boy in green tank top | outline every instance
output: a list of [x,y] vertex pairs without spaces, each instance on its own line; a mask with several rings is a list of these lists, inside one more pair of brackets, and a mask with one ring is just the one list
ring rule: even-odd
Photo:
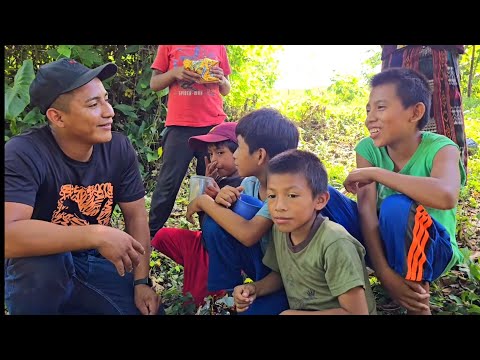
[[456,210],[460,187],[465,184],[465,174],[458,147],[453,141],[441,135],[421,131],[426,124],[430,110],[431,93],[426,78],[415,70],[403,68],[391,68],[374,76],[371,81],[371,91],[367,108],[366,124],[371,136],[361,140],[356,147],[357,168],[347,176],[344,185],[348,191],[357,195],[359,216],[362,233],[368,256],[379,280],[394,300],[407,309],[408,314],[431,314],[429,304],[430,282],[434,280],[463,260],[455,238]]
[[288,299],[289,308],[280,314],[285,315],[321,315],[376,314],[375,300],[370,286],[364,259],[365,249],[344,227],[323,216],[320,212],[326,205],[330,199],[327,173],[322,163],[313,153],[297,150],[288,150],[269,160],[267,186],[268,207],[274,223],[272,232],[273,240],[269,243],[262,262],[272,270],[267,276],[255,282],[236,286],[233,293],[236,307],[238,312],[246,311],[257,298],[265,296],[284,288]]

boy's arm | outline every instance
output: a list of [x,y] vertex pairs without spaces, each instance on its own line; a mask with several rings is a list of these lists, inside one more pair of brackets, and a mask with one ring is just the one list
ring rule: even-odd
[[225,96],[229,94],[231,87],[228,77],[229,76],[223,76],[219,85],[219,91],[222,96]]
[[[377,276],[382,273],[385,269],[390,268],[384,254],[379,232],[379,228],[377,210],[377,202],[376,183],[373,182],[359,188],[357,194],[357,203],[360,219],[361,229],[369,257],[373,264],[374,269],[377,273]],[[370,168],[372,165],[360,155],[357,152],[356,157],[357,170],[362,170],[366,168]]]
[[[377,277],[379,278],[382,284],[387,290],[392,298],[399,302],[402,306],[412,310],[424,309],[425,305],[421,301],[429,294],[424,294],[423,288],[418,284],[411,284],[419,286],[413,289],[408,285],[406,281],[393,271],[388,264],[383,249],[380,237],[376,204],[377,202],[376,183],[372,182],[367,185],[360,187],[357,194],[358,208],[360,219],[361,229],[368,255],[371,261]],[[371,167],[373,165],[357,153],[356,158],[357,168],[360,169]]]
[[398,192],[406,195],[415,201],[427,207],[444,210],[451,209],[457,205],[460,187],[459,152],[454,146],[444,146],[435,156],[430,177],[423,177],[399,174],[388,170],[371,166],[355,170],[350,173],[344,183],[347,190],[356,194],[363,187],[374,184],[376,182],[380,183]]
[[340,308],[322,310],[316,311],[294,310],[287,310],[281,313],[281,315],[369,315],[367,302],[366,300],[365,291],[363,287],[359,286],[349,290],[343,294],[341,294],[338,298],[340,304]]
[[270,294],[283,288],[283,284],[282,279],[280,273],[272,271],[261,280],[257,282],[239,285],[234,288],[233,295],[235,305],[237,312],[241,312],[246,311],[256,298]]
[[200,75],[194,72],[186,70],[181,66],[172,69],[164,73],[158,70],[153,70],[150,82],[150,86],[152,90],[156,91],[160,91],[170,86],[173,82],[178,81],[195,82],[201,79]]
[[257,297],[265,296],[273,293],[283,288],[282,278],[279,272],[272,271],[262,279],[251,284],[255,285],[255,293]]
[[257,243],[261,238],[271,227],[273,223],[271,220],[261,216],[254,216],[252,220],[247,220],[230,210],[218,204],[209,195],[203,194],[196,198],[188,205],[186,219],[192,222],[192,217],[195,212],[203,211],[209,215],[215,222],[236,239],[244,245],[248,247]]

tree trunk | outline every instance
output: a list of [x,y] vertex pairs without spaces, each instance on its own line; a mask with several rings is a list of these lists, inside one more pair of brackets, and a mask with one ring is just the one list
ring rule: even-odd
[[475,45],[473,45],[471,60],[470,71],[468,84],[467,93],[467,97],[470,98],[471,96],[472,85],[474,73],[474,69],[475,51]]

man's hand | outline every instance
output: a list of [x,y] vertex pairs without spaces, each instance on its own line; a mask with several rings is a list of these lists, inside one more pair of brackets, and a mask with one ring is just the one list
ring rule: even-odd
[[348,192],[355,194],[358,192],[358,189],[375,181],[374,172],[378,168],[372,167],[366,167],[364,168],[359,168],[351,171],[345,180],[343,185]]
[[137,307],[143,315],[157,315],[159,307],[161,303],[161,297],[157,294],[155,292],[150,286],[141,284],[135,286],[135,303]]
[[241,192],[244,190],[243,186],[233,187],[228,185],[220,189],[220,190],[215,199],[215,202],[219,204],[228,208],[232,207],[233,202],[234,204],[240,196]]
[[145,254],[145,249],[141,244],[126,232],[108,226],[98,225],[91,225],[86,227],[86,231],[90,231],[89,235],[93,243],[98,245],[94,246],[100,253],[103,256],[114,264],[120,276],[124,276],[125,271],[132,272],[135,267],[140,263],[140,255]]
[[253,282],[247,284],[239,285],[234,288],[233,295],[235,305],[237,312],[241,312],[246,311],[256,298],[256,288]]
[[427,299],[429,299],[430,295],[420,284],[406,280],[389,268],[384,270],[382,274],[378,274],[381,282],[393,300],[410,311],[422,311],[429,310],[429,306],[423,303]]

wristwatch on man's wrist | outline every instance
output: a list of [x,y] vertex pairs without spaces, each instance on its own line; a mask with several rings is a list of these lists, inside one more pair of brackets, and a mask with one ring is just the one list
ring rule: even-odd
[[151,287],[153,285],[151,280],[150,277],[145,277],[140,279],[134,280],[134,286],[143,284]]

